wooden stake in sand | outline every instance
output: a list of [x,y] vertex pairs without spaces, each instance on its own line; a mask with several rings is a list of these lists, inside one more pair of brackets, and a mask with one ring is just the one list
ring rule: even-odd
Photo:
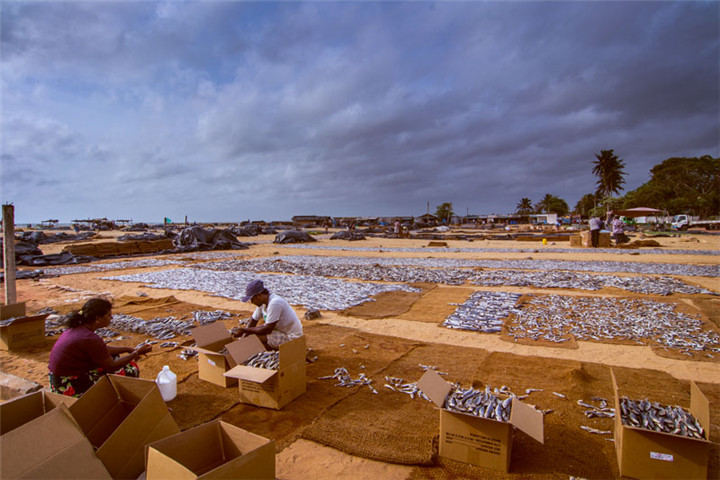
[[6,204],[2,206],[3,230],[3,251],[4,283],[5,305],[16,304],[16,275],[14,233],[14,206],[11,204]]

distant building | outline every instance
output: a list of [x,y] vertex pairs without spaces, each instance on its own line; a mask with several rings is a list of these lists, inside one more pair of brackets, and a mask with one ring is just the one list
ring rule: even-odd
[[292,223],[294,227],[301,227],[306,226],[319,227],[324,226],[326,222],[332,222],[332,218],[328,216],[319,216],[308,215],[304,216],[292,216]]

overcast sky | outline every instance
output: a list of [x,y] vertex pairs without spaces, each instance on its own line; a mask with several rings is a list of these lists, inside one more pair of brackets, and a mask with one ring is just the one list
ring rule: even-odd
[[649,169],[671,156],[720,156],[720,5],[717,1],[609,2],[358,2],[122,1],[1,1],[1,202],[14,204],[16,223],[103,217],[160,223],[165,216],[177,221],[285,220],[295,215],[368,216],[420,215],[450,201],[458,214],[510,213],[523,196],[538,202],[547,192],[562,197],[572,209],[581,196],[595,190],[592,162],[601,149],[612,149],[627,163],[625,193],[650,180]]

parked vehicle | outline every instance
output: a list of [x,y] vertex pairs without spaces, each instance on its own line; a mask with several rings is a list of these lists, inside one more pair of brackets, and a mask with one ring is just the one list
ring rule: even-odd
[[683,214],[675,216],[672,224],[672,228],[677,230],[684,231],[690,228],[704,228],[707,230],[720,230],[720,220],[699,220],[699,217],[694,217]]

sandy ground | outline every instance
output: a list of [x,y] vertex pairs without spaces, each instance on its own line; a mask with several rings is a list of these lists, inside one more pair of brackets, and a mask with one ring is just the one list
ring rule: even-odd
[[[594,292],[507,287],[490,288],[465,285],[461,287],[440,286],[425,294],[404,312],[384,318],[382,314],[355,316],[351,313],[326,312],[312,324],[341,326],[360,332],[457,347],[463,347],[490,352],[502,352],[519,356],[595,363],[613,367],[641,368],[666,373],[679,380],[702,382],[720,387],[720,358],[697,360],[660,356],[651,347],[577,341],[577,348],[517,344],[502,340],[500,336],[446,329],[438,326],[451,304],[474,290],[498,290],[525,293],[594,296],[635,296],[619,290]],[[553,248],[570,248],[569,242],[520,242],[508,240],[447,240],[448,247],[445,251],[399,252],[396,248],[427,248],[429,240],[374,238],[353,242],[330,240],[323,234],[313,246],[343,247],[341,250],[303,249],[261,242],[272,242],[273,236],[246,237],[239,240],[253,244],[250,249],[232,252],[239,257],[261,257],[279,255],[380,256],[484,259],[521,259],[611,261],[720,265],[720,258],[712,255],[632,255],[625,252],[601,253],[582,248],[572,253],[551,252]],[[61,309],[98,294],[113,296],[145,294],[157,298],[171,294],[183,302],[248,314],[249,305],[236,300],[213,296],[202,292],[153,289],[138,284],[99,280],[107,272],[96,272],[17,282],[18,301],[26,301],[29,314],[49,306]],[[276,465],[278,479],[324,478],[403,479],[412,477],[412,467],[383,463],[355,456],[303,439],[298,439],[278,452]],[[0,367],[3,371],[46,385],[47,350],[31,355],[3,353]],[[669,301],[681,303],[701,314],[716,330],[720,324],[720,304],[716,297],[705,295],[671,295]],[[654,238],[666,249],[720,250],[720,235],[686,235]],[[676,277],[720,294],[720,279],[704,277]],[[461,248],[522,248],[523,252],[460,252]],[[41,245],[44,253],[58,253],[65,244]],[[99,241],[110,241],[124,232],[103,232]],[[720,425],[714,424],[711,429],[711,440],[720,442]],[[122,274],[149,270],[145,269],[121,270]],[[717,465],[713,464],[710,472],[718,473]],[[305,310],[296,308],[301,319]],[[154,372],[147,372],[147,378],[154,378]],[[456,478],[450,474],[445,474],[444,478]]]

